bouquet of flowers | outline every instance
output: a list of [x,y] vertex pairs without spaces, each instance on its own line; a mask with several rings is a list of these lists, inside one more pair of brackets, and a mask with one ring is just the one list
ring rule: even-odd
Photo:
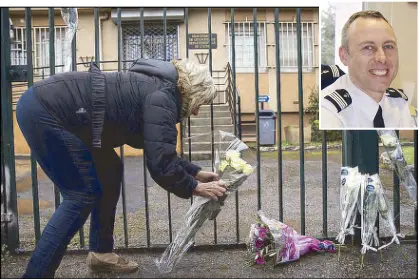
[[395,228],[393,213],[391,209],[388,205],[387,199],[385,196],[381,181],[377,173],[375,175],[368,177],[372,180],[371,183],[375,184],[375,188],[377,193],[378,203],[378,211],[380,215],[383,219],[390,230],[392,236],[392,240],[388,243],[378,248],[380,250],[385,248],[393,243],[400,244],[399,237],[403,238],[404,235],[397,233],[396,226]]
[[252,264],[264,265],[266,262],[272,261],[274,265],[295,261],[305,254],[306,254],[312,251],[321,251],[334,252],[336,251],[334,243],[327,240],[321,241],[313,237],[298,234],[293,228],[279,221],[267,218],[262,210],[258,210],[258,223],[251,225],[249,236],[247,243],[248,250],[252,256]]
[[193,244],[195,236],[198,231],[207,220],[213,220],[218,215],[225,200],[230,193],[237,190],[242,184],[253,172],[256,166],[254,163],[250,164],[242,158],[249,155],[252,157],[251,151],[247,145],[231,133],[220,131],[215,131],[215,150],[215,172],[219,175],[220,179],[225,182],[227,190],[223,196],[219,197],[217,201],[208,198],[197,196],[194,200],[185,217],[184,224],[174,239],[165,250],[160,258],[155,261],[160,273],[170,273],[180,260],[183,256]]
[[379,136],[393,165],[394,169],[400,180],[400,183],[404,186],[408,193],[410,198],[414,203],[415,207],[417,207],[417,184],[413,175],[408,166],[404,157],[402,149],[397,135],[394,130],[376,130]]
[[363,256],[367,250],[372,250],[376,252],[378,250],[372,246],[379,246],[379,241],[377,233],[377,229],[375,225],[378,212],[378,204],[377,185],[376,180],[374,180],[368,175],[363,175],[363,178],[361,182],[361,198],[360,203],[361,207],[361,237],[362,247],[361,252]]
[[61,8],[61,15],[63,20],[67,26],[68,28],[66,32],[66,39],[64,47],[64,57],[66,57],[66,59],[64,67],[63,72],[69,72],[71,69],[72,60],[71,49],[72,42],[76,32],[77,32],[78,20],[78,13],[77,8]]
[[360,186],[362,176],[359,172],[357,167],[352,168],[348,167],[342,167],[341,170],[340,205],[341,214],[340,231],[337,236],[336,239],[340,244],[344,244],[346,235],[354,235],[355,220],[357,212],[356,208],[357,208]]

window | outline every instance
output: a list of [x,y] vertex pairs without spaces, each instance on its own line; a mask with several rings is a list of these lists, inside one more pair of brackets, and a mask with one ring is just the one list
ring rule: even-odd
[[[32,51],[33,57],[34,77],[44,78],[45,76],[49,76],[50,71],[49,68],[49,27],[36,27],[32,29]],[[14,39],[11,44],[11,65],[23,65],[27,64],[27,51],[26,32],[26,28],[22,27],[14,27]],[[56,72],[63,72],[64,57],[65,37],[67,27],[57,26],[59,27],[55,27],[55,58]]]
[[[297,47],[297,23],[287,22],[280,22],[279,25],[280,51],[280,61],[281,71],[290,72],[297,71],[298,64]],[[312,23],[303,22],[301,25],[302,39],[301,37],[302,57],[302,61],[303,71],[313,71],[314,61],[314,41],[313,37],[314,29],[314,24]]]
[[[250,22],[239,22],[234,24],[235,44],[235,63],[237,72],[254,72],[254,24]],[[257,23],[257,44],[259,73],[266,71],[267,60],[266,55],[266,23]],[[228,53],[230,64],[232,60],[232,32],[231,23],[227,23],[226,27],[228,36],[227,42],[228,42]]]
[[[170,61],[179,57],[178,52],[178,43],[177,24],[173,24],[167,23],[166,28],[166,49],[165,51],[164,39],[163,24],[158,24],[146,23],[144,27],[144,45],[143,43],[144,52],[143,57],[153,59],[164,60],[164,55],[166,50],[166,61]],[[124,69],[127,69],[132,63],[131,61],[135,60],[141,57],[141,32],[138,24],[131,23],[122,25],[123,55],[123,61],[130,61],[124,63]]]

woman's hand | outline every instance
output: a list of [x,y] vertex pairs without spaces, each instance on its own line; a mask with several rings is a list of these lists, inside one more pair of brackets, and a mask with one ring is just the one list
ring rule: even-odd
[[193,193],[195,195],[206,197],[217,201],[219,197],[223,196],[226,191],[225,184],[224,182],[220,181],[211,181],[213,182],[203,183],[198,183],[198,184],[194,190]]
[[215,181],[219,180],[219,178],[218,174],[212,172],[200,171],[199,171],[195,177],[196,179],[197,180],[204,183],[208,182]]

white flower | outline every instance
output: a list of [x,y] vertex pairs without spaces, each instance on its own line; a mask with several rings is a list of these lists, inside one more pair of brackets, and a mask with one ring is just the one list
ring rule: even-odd
[[397,138],[392,135],[393,134],[387,133],[382,133],[380,136],[382,142],[384,146],[395,146],[397,143]]

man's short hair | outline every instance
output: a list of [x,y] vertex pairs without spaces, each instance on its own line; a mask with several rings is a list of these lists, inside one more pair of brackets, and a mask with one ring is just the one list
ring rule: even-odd
[[381,19],[388,23],[391,26],[387,19],[379,12],[377,11],[367,10],[369,11],[361,11],[353,14],[348,20],[345,24],[342,30],[341,42],[341,46],[348,50],[348,30],[350,26],[356,19],[360,18],[364,18]]

